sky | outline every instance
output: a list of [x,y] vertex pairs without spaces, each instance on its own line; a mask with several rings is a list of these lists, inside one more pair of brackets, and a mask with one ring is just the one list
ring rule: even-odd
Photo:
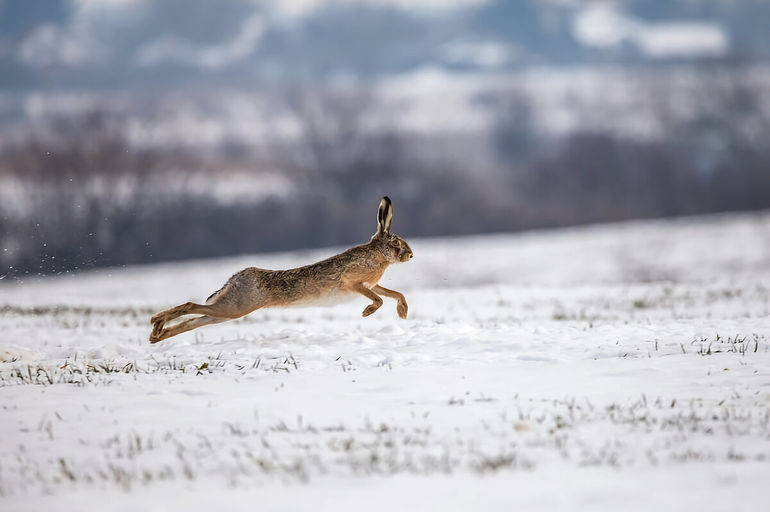
[[392,0],[291,0],[273,3],[256,0],[33,0],[0,0],[0,90],[61,87],[88,88],[128,88],[152,85],[175,87],[181,83],[215,80],[239,85],[272,80],[309,80],[344,75],[374,79],[432,66],[459,72],[497,72],[534,66],[556,66],[619,62],[631,64],[693,58],[720,58],[739,52],[764,59],[769,55],[770,37],[761,20],[770,18],[770,3],[747,0],[631,0],[621,1],[527,0],[514,2],[499,0],[422,1]]

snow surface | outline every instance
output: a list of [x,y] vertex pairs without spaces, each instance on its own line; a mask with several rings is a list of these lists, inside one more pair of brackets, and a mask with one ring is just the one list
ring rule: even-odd
[[366,299],[329,308],[256,311],[244,319],[204,328],[152,345],[147,342],[151,314],[187,300],[202,300],[245,265],[285,269],[329,256],[335,249],[114,269],[0,284],[0,510],[205,510],[217,507],[223,510],[499,510],[761,510],[770,498],[770,298],[770,213],[620,224],[564,230],[454,239],[410,240],[415,259],[388,270],[381,284],[404,292],[411,307],[408,320],[398,320],[392,299],[370,318],[360,318]]

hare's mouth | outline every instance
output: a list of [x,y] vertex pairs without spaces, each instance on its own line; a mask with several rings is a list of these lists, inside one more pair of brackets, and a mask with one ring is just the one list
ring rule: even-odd
[[401,252],[401,254],[399,254],[399,258],[400,262],[406,262],[410,260],[413,256],[414,255],[410,252]]

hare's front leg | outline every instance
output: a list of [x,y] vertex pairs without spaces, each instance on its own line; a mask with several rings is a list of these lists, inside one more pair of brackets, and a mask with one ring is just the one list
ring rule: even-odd
[[373,291],[381,295],[392,298],[397,300],[397,311],[400,318],[405,319],[407,316],[408,310],[408,306],[405,298],[403,294],[399,292],[385,288],[379,285],[373,286]]
[[351,289],[363,295],[372,300],[372,303],[363,310],[362,316],[365,317],[370,315],[380,308],[383,303],[382,297],[380,297],[370,289],[363,284],[359,282],[351,286]]

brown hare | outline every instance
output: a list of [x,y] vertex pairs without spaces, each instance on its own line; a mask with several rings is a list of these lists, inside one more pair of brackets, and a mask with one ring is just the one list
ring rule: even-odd
[[[406,318],[408,309],[404,294],[382,287],[377,284],[389,264],[409,261],[413,255],[411,248],[401,237],[390,233],[392,206],[389,197],[383,197],[379,206],[377,232],[368,243],[356,246],[325,260],[303,267],[285,270],[268,270],[251,267],[234,274],[221,289],[213,293],[203,305],[189,302],[158,313],[150,319],[153,327],[149,340],[153,343],[205,325],[214,324],[241,317],[261,308],[267,307],[331,303],[360,294],[370,299],[372,303],[363,310],[362,316],[366,317],[375,312],[384,303],[380,295],[397,299],[397,312],[400,318]],[[203,315],[166,327],[165,323],[185,315]]]

